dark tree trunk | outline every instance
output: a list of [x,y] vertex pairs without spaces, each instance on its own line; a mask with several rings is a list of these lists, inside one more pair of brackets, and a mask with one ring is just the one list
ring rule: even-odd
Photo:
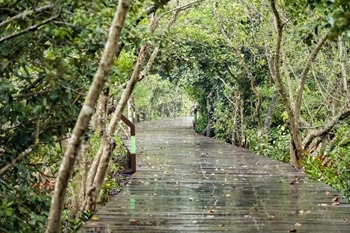
[[278,96],[278,91],[275,91],[273,94],[270,106],[269,107],[265,120],[264,125],[264,131],[266,135],[269,131],[271,126],[271,119],[274,113],[276,106],[279,95]]

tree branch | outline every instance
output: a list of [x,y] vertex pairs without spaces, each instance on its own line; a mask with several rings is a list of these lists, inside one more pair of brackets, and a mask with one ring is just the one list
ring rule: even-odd
[[190,3],[188,3],[184,5],[179,6],[166,12],[159,16],[158,20],[159,20],[166,15],[172,12],[182,11],[188,9],[193,5],[197,3],[203,2],[205,0],[198,0]]
[[52,91],[50,90],[42,90],[42,91],[27,93],[21,93],[15,96],[14,98],[19,99],[26,97],[29,97],[37,95],[46,94]]
[[4,21],[0,22],[0,27],[4,27],[6,26],[13,21],[19,19],[23,18],[33,13],[36,13],[44,11],[50,9],[51,9],[55,6],[53,4],[50,4],[43,6],[32,10],[23,12],[12,17]]
[[[221,77],[217,76],[215,77],[217,78],[223,83],[225,87],[229,89],[231,92],[232,90],[231,86],[230,88],[229,86]],[[227,100],[234,106],[235,104],[228,96],[225,92],[224,90],[223,93]]]
[[39,145],[35,144],[30,146],[29,147],[18,155],[19,156],[10,162],[12,163],[7,164],[7,165],[0,169],[0,176],[1,176],[23,159],[33,151],[33,150]]
[[100,60],[99,66],[96,72],[88,93],[75,125],[59,170],[55,187],[54,193],[52,197],[46,232],[47,233],[55,233],[60,232],[60,227],[61,215],[64,208],[64,204],[68,182],[73,170],[75,161],[79,153],[84,134],[89,124],[95,108],[97,100],[102,90],[103,86],[111,68],[117,52],[121,34],[129,7],[132,1],[133,0],[119,0],[117,9],[115,13],[110,27],[107,41]]
[[274,14],[277,32],[277,38],[275,52],[274,57],[274,61],[273,65],[274,69],[273,78],[276,85],[279,93],[283,100],[290,118],[291,124],[294,124],[297,130],[297,125],[295,125],[295,117],[293,111],[291,102],[289,98],[288,97],[284,84],[282,80],[280,67],[282,38],[283,29],[283,25],[279,12],[277,11],[276,4],[275,0],[270,0],[272,10]]
[[0,38],[0,43],[1,43],[8,40],[19,36],[29,32],[34,31],[44,25],[47,24],[53,20],[57,18],[58,18],[59,15],[56,15],[36,25],[31,26],[25,29],[12,34],[4,37]]
[[213,6],[213,10],[218,26],[230,47],[235,51],[237,59],[239,60],[250,81],[250,87],[257,99],[256,108],[256,115],[259,127],[260,128],[262,128],[262,124],[260,111],[262,103],[262,97],[258,90],[257,90],[255,82],[255,78],[251,72],[244,58],[244,56],[239,49],[234,45],[230,39],[230,38],[224,27],[217,14],[215,8],[215,6]]
[[329,32],[329,31],[320,39],[315,48],[310,55],[309,59],[304,69],[300,79],[297,93],[296,102],[295,108],[294,108],[296,123],[297,124],[299,123],[299,119],[303,94],[304,89],[306,80],[312,65],[321,49],[324,45],[327,40]]
[[345,119],[350,116],[350,107],[349,105],[345,107],[344,108],[344,109],[335,116],[329,121],[326,124],[322,129],[314,130],[313,130],[309,133],[308,134],[303,141],[303,145],[304,149],[307,149],[310,145],[313,140],[317,137],[321,137],[324,136],[329,133],[338,122]]
[[288,95],[286,89],[285,85],[282,79],[280,67],[281,57],[281,52],[283,29],[285,23],[282,22],[281,17],[277,9],[276,0],[270,0],[271,7],[274,15],[276,27],[277,34],[277,38],[274,57],[274,71],[273,79],[280,95],[284,103],[289,119],[291,129],[291,133],[290,156],[290,164],[298,168],[299,164],[298,160],[302,158],[304,154],[301,141],[299,134],[299,127],[298,122],[300,121],[295,118],[295,114],[293,111],[291,100]]

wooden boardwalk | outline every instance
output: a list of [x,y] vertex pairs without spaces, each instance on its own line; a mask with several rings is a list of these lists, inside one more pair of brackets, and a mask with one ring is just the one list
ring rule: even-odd
[[180,118],[144,123],[137,125],[138,151],[137,158],[138,170],[122,193],[97,212],[94,218],[85,225],[83,232],[230,232],[241,233],[264,232],[268,233],[272,232],[325,233],[350,232],[350,205],[335,191],[324,184],[309,180],[304,175],[289,166],[262,156],[256,155],[245,150],[204,137],[195,134],[191,127],[191,118]]

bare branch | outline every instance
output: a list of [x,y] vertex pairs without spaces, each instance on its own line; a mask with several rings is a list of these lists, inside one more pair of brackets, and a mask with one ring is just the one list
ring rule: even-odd
[[[144,78],[148,76],[155,60],[155,59],[159,52],[159,48],[160,42],[158,42],[155,47],[145,67],[141,73],[141,75],[139,79],[139,81],[143,80]],[[182,10],[185,10],[182,8],[176,8],[176,9],[168,23],[165,29],[162,34],[162,38],[164,35],[166,30],[169,30],[170,27],[173,26],[176,21],[177,17]],[[155,30],[157,26],[160,19],[160,17],[154,21],[153,29]],[[125,85],[126,87],[126,82]],[[187,5],[189,5],[188,3]]]
[[4,27],[6,26],[13,21],[16,20],[23,18],[31,14],[41,12],[50,9],[51,9],[55,6],[53,4],[50,4],[43,6],[32,10],[23,12],[4,21],[0,22],[0,27]]
[[302,101],[303,93],[305,85],[305,83],[312,65],[321,49],[324,45],[327,40],[329,32],[329,30],[319,41],[314,49],[310,55],[310,56],[302,74],[299,83],[296,100],[296,104],[294,110],[295,114],[296,124],[298,124],[300,113]]
[[25,29],[12,34],[4,37],[0,38],[0,43],[1,43],[8,40],[19,36],[29,32],[34,31],[44,25],[49,23],[53,20],[57,18],[58,18],[59,15],[56,15],[36,25],[31,26]]
[[328,102],[326,101],[330,99],[326,97],[324,93],[325,93],[331,98],[340,102],[341,102],[341,100],[330,93],[320,82],[316,76],[315,72],[313,70],[312,72],[313,76],[318,88],[320,93],[322,96],[324,100],[324,102]]
[[14,98],[19,99],[26,97],[29,97],[37,95],[46,94],[52,91],[50,90],[45,90],[41,91],[28,93],[21,93],[15,96]]
[[[229,86],[225,81],[226,80],[224,80],[218,76],[216,76],[225,86],[227,88],[232,91],[232,88],[230,87]],[[235,103],[230,99],[232,98],[228,98],[230,97],[225,93],[225,90],[223,93],[227,100],[233,105],[235,105]]]
[[237,59],[239,60],[245,71],[250,81],[250,86],[257,99],[256,110],[256,115],[258,122],[259,128],[262,128],[262,124],[260,111],[262,103],[262,97],[258,90],[257,89],[255,83],[255,78],[251,72],[244,58],[244,55],[241,54],[241,52],[232,42],[222,23],[219,18],[215,10],[215,6],[213,6],[213,10],[218,26],[230,47],[235,51]]
[[205,1],[203,0],[198,0],[193,2],[177,7],[166,12],[159,16],[158,20],[159,20],[166,15],[173,12],[181,11],[191,8],[194,4],[199,3]]
[[7,164],[7,165],[0,169],[0,176],[1,176],[14,166],[28,155],[37,147],[37,144],[35,144],[28,147],[28,148],[18,155],[19,156],[10,162],[12,163]]
[[342,109],[339,113],[326,123],[326,124],[322,129],[314,130],[313,130],[309,133],[308,134],[303,141],[304,150],[305,149],[307,149],[315,138],[324,136],[328,134],[338,122],[345,119],[350,116],[350,105],[347,106]]
[[80,28],[75,25],[74,24],[62,21],[53,21],[54,24],[62,25],[76,29],[78,29]]

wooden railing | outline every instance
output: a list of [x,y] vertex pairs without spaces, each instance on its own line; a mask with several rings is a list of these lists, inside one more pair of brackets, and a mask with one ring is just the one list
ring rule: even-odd
[[130,142],[129,159],[128,158],[129,165],[129,169],[131,169],[131,172],[134,173],[136,172],[136,139],[135,135],[136,133],[135,124],[128,119],[128,118],[123,115],[122,114],[121,120],[129,127],[130,133]]

